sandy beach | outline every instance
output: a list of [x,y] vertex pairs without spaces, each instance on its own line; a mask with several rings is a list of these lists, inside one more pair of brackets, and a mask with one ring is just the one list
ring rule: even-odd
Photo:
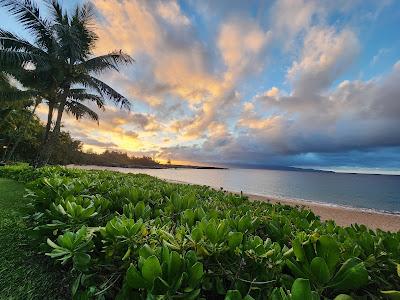
[[327,205],[320,203],[310,202],[298,200],[283,199],[257,195],[245,194],[250,200],[257,201],[266,201],[272,203],[277,203],[286,204],[292,206],[302,206],[307,208],[314,212],[315,214],[320,216],[322,220],[334,220],[339,225],[344,226],[348,226],[352,224],[363,224],[372,229],[380,229],[393,232],[400,231],[400,215],[387,213],[363,210],[355,208],[338,206]]

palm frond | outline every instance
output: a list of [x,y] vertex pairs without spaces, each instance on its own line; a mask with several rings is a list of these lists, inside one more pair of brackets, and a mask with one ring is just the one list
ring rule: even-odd
[[83,25],[76,17],[72,17],[70,24],[55,24],[53,27],[56,33],[59,47],[59,56],[68,58],[69,62],[73,64],[79,63],[88,59],[93,50],[97,39],[97,35],[91,30]]
[[40,48],[35,46],[28,41],[20,37],[13,33],[6,30],[0,29],[0,47],[4,49],[13,50],[23,51],[28,52],[28,51],[45,54],[45,52],[41,49]]
[[18,103],[23,104],[27,101],[31,101],[33,98],[37,97],[37,93],[33,91],[30,90],[26,91],[16,90],[18,89],[12,90],[4,90],[0,89],[0,102],[13,103]]
[[88,2],[79,7],[77,7],[74,14],[71,18],[70,26],[72,31],[75,35],[79,37],[79,48],[81,52],[82,56],[82,61],[87,59],[92,53],[95,46],[95,44],[98,39],[98,35],[95,33],[93,23],[94,25],[94,12],[93,5]]
[[98,96],[99,95],[87,93],[85,89],[72,89],[71,88],[69,97],[67,98],[73,101],[85,102],[86,101],[95,102],[98,108],[104,110],[105,103],[102,97]]
[[0,103],[8,105],[24,107],[22,106],[28,106],[32,105],[34,100],[39,99],[39,95],[37,91],[32,89],[22,89],[18,87],[19,81],[14,78],[9,74],[1,71],[0,76]]
[[12,108],[0,108],[0,118],[1,122],[5,120],[6,118],[13,110]]
[[120,107],[125,109],[130,110],[131,105],[129,100],[102,81],[92,76],[84,74],[82,74],[76,78],[76,84],[81,84],[87,88],[93,89],[100,95],[112,101],[116,104],[122,106]]
[[120,51],[114,51],[108,54],[100,56],[95,57],[87,60],[81,63],[78,67],[82,68],[87,72],[91,72],[99,74],[107,70],[114,70],[119,71],[119,64],[125,64],[125,65],[133,63],[134,61],[131,56],[119,50]]
[[98,122],[99,118],[96,112],[95,112],[88,107],[79,102],[75,101],[68,101],[66,104],[66,111],[71,114],[78,120],[84,117],[88,117],[88,118]]
[[25,65],[30,62],[36,65],[41,63],[45,60],[46,54],[43,50],[30,43],[30,42],[8,31],[0,29],[0,49],[2,56],[0,56],[0,65],[4,68],[11,68],[20,67]]
[[30,52],[18,51],[12,50],[0,49],[0,65],[2,69],[7,70],[7,68],[23,67],[30,63],[30,62],[35,64],[38,63],[43,60],[43,57]]
[[18,21],[32,34],[34,35],[36,40],[41,46],[45,46],[47,48],[51,48],[53,41],[52,33],[50,27],[51,27],[48,21],[42,18],[40,14],[39,8],[33,1],[29,0],[0,0],[0,6],[4,7],[12,14],[17,17]]
[[70,89],[70,93],[71,95],[75,94],[84,93],[86,92],[86,89],[84,88],[72,88]]
[[85,2],[81,7],[76,9],[76,17],[77,15],[79,19],[82,24],[86,27],[90,27],[94,25],[95,17],[95,12],[93,4],[89,2]]
[[50,16],[52,23],[57,24],[67,25],[69,22],[69,18],[67,12],[64,11],[61,5],[58,0],[50,0],[46,3],[50,13]]

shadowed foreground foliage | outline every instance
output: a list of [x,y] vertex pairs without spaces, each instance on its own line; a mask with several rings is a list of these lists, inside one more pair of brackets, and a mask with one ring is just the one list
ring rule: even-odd
[[68,272],[61,273],[59,268],[55,268],[51,261],[45,257],[36,254],[37,249],[33,249],[29,244],[30,239],[27,235],[27,229],[22,217],[27,213],[26,209],[27,201],[23,198],[24,190],[24,185],[11,180],[0,178],[0,299],[65,299],[69,298],[68,279]]

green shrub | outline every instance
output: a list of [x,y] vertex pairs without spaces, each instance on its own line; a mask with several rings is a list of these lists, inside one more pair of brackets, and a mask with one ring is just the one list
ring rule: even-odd
[[27,197],[31,211],[27,221],[37,244],[37,249],[69,267],[76,280],[71,288],[74,299],[247,299],[379,299],[385,297],[395,297],[400,289],[400,282],[396,269],[400,259],[400,233],[373,231],[363,226],[339,227],[333,221],[323,222],[309,210],[260,202],[250,202],[245,196],[226,193],[202,186],[169,183],[146,175],[121,174],[108,171],[88,171],[55,167],[32,169],[27,165],[0,167],[0,176],[27,182]]

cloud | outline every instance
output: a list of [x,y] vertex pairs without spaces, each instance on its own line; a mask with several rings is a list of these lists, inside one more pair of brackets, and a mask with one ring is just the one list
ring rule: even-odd
[[[110,106],[100,116],[100,126],[88,120],[77,122],[72,118],[65,117],[65,128],[97,151],[109,147],[137,154],[144,153],[161,158],[186,161],[250,162],[266,164],[315,164],[325,165],[331,162],[363,163],[361,158],[371,159],[373,152],[392,160],[400,146],[400,138],[398,133],[400,61],[387,74],[368,74],[368,67],[362,77],[371,80],[358,80],[352,66],[374,64],[387,59],[385,47],[378,51],[371,61],[364,62],[371,52],[364,45],[366,30],[359,24],[385,13],[386,2],[381,5],[375,1],[339,0],[335,3],[319,0],[278,0],[273,2],[250,0],[193,1],[159,0],[92,0],[97,10],[97,30],[100,36],[96,53],[101,54],[121,47],[136,59],[132,67],[122,68],[121,73],[105,73],[102,78],[131,99],[133,104],[133,112],[124,112]],[[44,120],[46,111],[40,108]]]
[[[395,65],[390,73],[383,77],[366,81],[342,81],[333,91],[317,96],[320,101],[316,102],[309,98],[303,98],[293,95],[281,97],[279,101],[273,100],[267,96],[259,96],[252,101],[258,105],[265,106],[272,110],[279,110],[279,116],[259,116],[253,110],[244,112],[237,125],[247,130],[237,138],[236,143],[247,145],[252,149],[259,149],[259,155],[279,155],[283,156],[304,155],[308,153],[342,153],[355,150],[359,151],[383,147],[400,147],[400,135],[396,129],[400,126],[398,117],[400,110],[398,99],[400,88],[397,83],[400,79],[400,69]],[[312,109],[299,107],[296,102],[304,103],[312,102]]]
[[303,49],[299,61],[294,61],[288,72],[287,76],[293,86],[294,94],[307,95],[320,92],[329,87],[333,82],[337,78],[349,67],[356,57],[359,52],[360,46],[357,38],[351,30],[345,29],[339,32],[335,28],[329,27],[313,27],[305,36]]
[[157,11],[160,16],[170,23],[178,26],[181,25],[189,25],[190,23],[189,19],[184,15],[182,13],[178,4],[174,1],[169,1],[171,2],[159,2],[157,5]]
[[275,97],[279,95],[279,89],[276,87],[272,87],[272,88],[266,91],[264,95],[268,97]]
[[[146,100],[151,104],[159,105],[162,98],[171,95],[179,97],[192,103],[200,102],[204,97],[215,94],[219,88],[218,80],[208,68],[209,59],[207,50],[196,38],[197,34],[196,29],[192,27],[189,19],[181,10],[176,1],[129,1],[125,0],[117,1],[93,0],[101,19],[98,25],[100,34],[99,49],[111,49],[117,45],[132,54],[136,58],[135,68],[140,71],[140,78],[136,75],[125,77],[125,85],[132,96],[136,96]],[[171,77],[171,69],[175,73]],[[186,26],[175,26],[181,24]],[[116,36],[115,32],[120,32]]]
[[292,43],[294,38],[300,33],[309,28],[313,23],[313,19],[317,17],[325,12],[326,4],[321,3],[318,1],[308,0],[280,0],[275,2],[271,10],[271,22],[277,37],[284,37],[286,41],[287,46]]
[[140,129],[146,131],[152,131],[150,132],[158,131],[162,129],[162,127],[158,122],[154,116],[149,114],[135,113],[131,116],[131,124],[132,124],[136,126]]
[[382,48],[378,50],[377,54],[373,56],[371,63],[371,65],[375,65],[378,61],[382,59],[387,55],[390,53],[391,49],[387,48]]
[[110,142],[101,142],[101,141],[89,138],[85,138],[85,143],[87,147],[96,146],[94,147],[105,148],[116,148],[117,146],[117,144]]
[[261,69],[265,63],[261,56],[264,52],[264,50],[271,38],[271,32],[262,30],[254,21],[247,20],[243,19],[235,19],[230,22],[222,24],[218,38],[218,46],[227,69],[225,76],[226,80],[236,82],[237,78],[247,72],[253,72]]

